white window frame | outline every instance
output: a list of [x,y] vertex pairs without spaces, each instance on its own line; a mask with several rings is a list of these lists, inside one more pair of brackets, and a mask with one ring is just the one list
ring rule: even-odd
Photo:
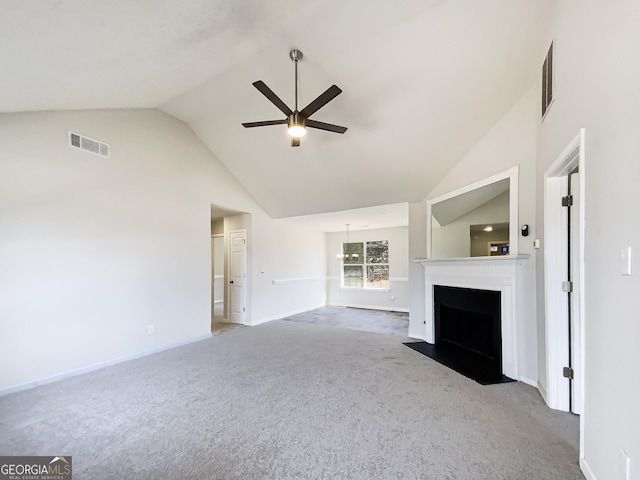
[[[354,264],[348,263],[345,264],[344,260],[341,260],[340,265],[340,270],[341,288],[351,290],[358,290],[383,291],[389,291],[389,287],[378,287],[368,286],[367,273],[367,266],[387,266],[389,271],[389,284],[390,282],[390,262],[384,263],[368,263],[367,258],[367,244],[373,242],[386,241],[388,250],[390,247],[390,242],[387,240],[369,240],[367,241],[345,242],[341,242],[340,252],[344,252],[344,245],[348,243],[359,243],[363,244],[363,257],[364,255],[363,263]],[[344,281],[345,280],[344,271],[344,266],[360,266],[363,270],[363,286],[361,287],[345,286]]]

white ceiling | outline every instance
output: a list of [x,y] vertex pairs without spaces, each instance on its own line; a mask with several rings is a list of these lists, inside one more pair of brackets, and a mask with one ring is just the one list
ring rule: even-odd
[[[545,34],[550,25],[551,0],[322,0],[136,0],[61,0],[44,2],[11,0],[0,4],[0,92],[0,111],[113,108],[159,108],[187,123],[273,218],[338,211],[421,200],[536,81],[545,49]],[[293,64],[287,54],[294,47],[305,53],[300,66],[300,106],[304,106],[334,83],[344,92],[314,115],[314,119],[349,127],[344,135],[310,129],[300,148],[291,148],[284,125],[244,130],[241,122],[284,118],[282,114],[250,84],[260,78],[292,108],[293,104]]]
[[408,226],[408,203],[399,203],[380,206],[369,207],[326,213],[282,218],[277,221],[287,222],[314,228],[324,232],[345,232],[349,223],[349,230],[353,231],[384,228],[403,227]]

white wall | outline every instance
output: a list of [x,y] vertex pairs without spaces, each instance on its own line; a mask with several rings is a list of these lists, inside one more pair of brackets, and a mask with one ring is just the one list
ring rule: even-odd
[[337,252],[341,251],[342,243],[346,241],[346,232],[331,233],[327,234],[327,267],[328,275],[327,304],[338,306],[347,306],[400,311],[408,311],[409,303],[409,287],[408,282],[409,272],[408,227],[401,227],[397,228],[360,230],[350,232],[349,238],[351,242],[361,242],[380,240],[389,240],[389,253],[390,287],[388,291],[341,288],[341,262],[336,260]]
[[414,260],[421,258],[426,258],[427,254],[427,212],[426,201],[409,203],[409,306],[410,310],[409,321],[409,336],[416,338],[425,338],[425,327],[424,322],[426,318],[425,306],[425,272],[423,266]]
[[[519,374],[529,382],[536,382],[538,378],[538,333],[535,312],[535,258],[536,252],[533,248],[533,239],[537,237],[535,220],[536,194],[536,134],[538,123],[536,115],[539,103],[539,89],[532,87],[451,171],[426,198],[428,199],[437,197],[509,169],[514,166],[519,165],[519,224],[529,224],[530,235],[526,237],[519,236],[519,253],[532,255],[532,259],[528,260],[523,281],[530,286],[531,295],[526,317],[518,320],[518,362]],[[411,311],[409,332],[417,336],[424,335],[425,307],[421,307],[420,302],[424,303],[424,280],[418,277],[424,276],[424,268],[418,264],[418,268],[411,268],[410,284],[416,285],[422,280],[422,289],[411,288]],[[410,205],[410,236],[412,240],[411,259],[426,257],[426,209],[423,202]]]
[[[210,331],[211,285],[211,203],[253,213],[253,241],[259,242],[269,235],[281,236],[282,242],[253,248],[254,265],[294,248],[310,257],[324,247],[324,233],[306,233],[308,242],[300,245],[276,222],[271,220],[186,125],[157,110],[122,110],[11,114],[0,114],[0,345],[0,390],[29,382],[206,336]],[[68,129],[111,144],[111,159],[95,156],[66,146]],[[256,281],[253,306],[255,316],[286,314],[290,306],[269,302],[265,287]],[[326,294],[323,282],[306,285],[298,308],[311,308]],[[325,276],[324,255],[306,274]],[[280,274],[286,277],[298,275],[298,265],[283,264]],[[154,336],[147,333],[149,323],[157,326]]]
[[253,307],[254,311],[252,325],[319,307],[324,306],[326,297],[326,234],[309,228],[291,224],[284,221],[273,220],[263,212],[257,212],[253,217],[253,234],[252,239],[254,260],[251,271],[254,281]]
[[[626,0],[592,1],[563,0],[559,2],[555,31],[555,100],[539,131],[538,152],[538,226],[543,226],[542,179],[545,171],[583,126],[586,138],[584,175],[586,180],[585,265],[586,309],[585,316],[586,359],[584,364],[585,402],[583,415],[585,443],[583,464],[589,480],[624,480],[620,449],[624,449],[631,459],[630,479],[640,480],[640,416],[637,411],[640,395],[640,273],[637,259],[640,252],[640,224],[638,213],[640,202],[640,61],[640,3]],[[635,255],[633,276],[620,275],[620,249],[631,245]],[[543,283],[543,263],[539,257],[538,270],[538,287]],[[539,287],[541,306],[545,302]]]

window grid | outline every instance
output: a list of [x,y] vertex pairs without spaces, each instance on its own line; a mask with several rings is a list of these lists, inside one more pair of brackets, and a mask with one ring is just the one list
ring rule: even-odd
[[342,243],[341,285],[343,288],[366,289],[378,290],[385,289],[389,289],[389,266],[388,243],[387,239],[380,241],[356,242]]

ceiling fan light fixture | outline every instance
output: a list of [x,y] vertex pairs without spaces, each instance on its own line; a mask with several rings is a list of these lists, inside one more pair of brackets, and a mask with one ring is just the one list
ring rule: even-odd
[[291,137],[298,138],[304,136],[306,133],[305,123],[304,118],[300,116],[298,112],[294,112],[288,119],[288,132]]
[[306,130],[303,126],[299,125],[293,125],[289,127],[288,132],[291,137],[293,137],[298,138],[303,136],[306,134]]

